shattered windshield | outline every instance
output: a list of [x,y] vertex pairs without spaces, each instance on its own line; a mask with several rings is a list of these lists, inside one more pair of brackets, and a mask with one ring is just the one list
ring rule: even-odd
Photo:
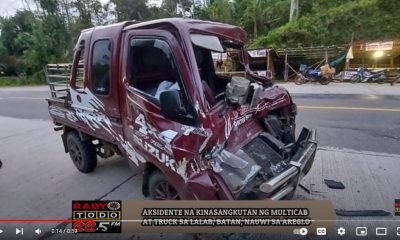
[[216,36],[195,34],[191,34],[191,38],[193,45],[196,60],[199,73],[203,86],[204,94],[208,104],[208,108],[212,108],[217,102],[224,99],[224,93],[227,85],[230,81],[232,76],[244,76],[245,72],[242,56],[243,45],[228,39],[223,39]]

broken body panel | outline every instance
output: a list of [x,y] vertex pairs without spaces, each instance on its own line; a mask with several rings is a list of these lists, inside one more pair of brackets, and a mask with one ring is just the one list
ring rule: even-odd
[[[63,138],[65,147],[65,135],[70,131],[78,131],[82,139],[97,140],[101,143],[97,150],[105,156],[109,156],[104,152],[116,152],[127,157],[136,172],[144,172],[144,195],[148,194],[148,177],[155,171],[161,171],[178,193],[180,199],[280,199],[292,196],[300,180],[310,170],[316,151],[316,139],[314,130],[303,129],[297,141],[294,141],[294,134],[296,107],[287,91],[281,87],[275,86],[267,79],[259,77],[249,69],[245,46],[246,34],[242,29],[229,25],[203,21],[179,19],[164,19],[144,23],[126,22],[84,30],[79,38],[73,63],[70,67],[71,75],[68,83],[66,96],[58,97],[54,94],[48,101],[50,114],[56,125],[62,126],[64,131]],[[207,88],[195,52],[198,50],[191,38],[191,34],[215,36],[229,44],[240,46],[239,53],[251,84],[245,91],[245,96],[242,103],[231,103],[226,96],[212,104],[207,97]],[[162,92],[158,103],[137,85],[137,75],[132,64],[138,61],[131,49],[149,45],[149,41],[164,50],[169,47],[179,75],[179,93],[182,98],[182,114],[167,118],[162,109],[166,99]],[[102,40],[107,40],[109,51],[106,61],[110,68],[105,74],[109,74],[108,85],[98,88],[94,81],[95,44]],[[246,85],[247,80],[235,79],[236,85],[232,79],[214,76],[208,78],[223,83],[222,95],[231,95],[239,84]],[[83,73],[83,86],[77,87],[79,68]],[[233,85],[229,93],[225,90],[229,84]],[[207,49],[201,49],[207,53]]]

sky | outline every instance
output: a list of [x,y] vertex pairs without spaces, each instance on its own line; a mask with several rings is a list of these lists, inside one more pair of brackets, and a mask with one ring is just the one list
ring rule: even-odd
[[[33,0],[0,0],[0,16],[10,16],[14,15],[16,11],[20,9],[24,9],[25,3],[29,3],[30,5],[34,5]],[[160,7],[162,0],[146,0],[148,1],[148,5],[156,6]],[[108,0],[98,0],[103,4],[107,3],[110,1]]]
[[13,15],[16,11],[17,9],[21,9],[23,8],[23,4],[21,0],[1,0],[0,5],[0,15],[3,16],[9,16]]
[[[23,3],[26,2],[27,2],[33,5],[33,0],[0,0],[0,16],[13,16],[18,9],[23,9],[25,4]],[[108,2],[110,0],[98,0],[103,3],[103,4]]]

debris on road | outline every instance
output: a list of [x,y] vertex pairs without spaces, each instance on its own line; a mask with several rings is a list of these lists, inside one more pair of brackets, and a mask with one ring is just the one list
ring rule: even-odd
[[310,190],[306,187],[300,183],[299,186],[299,187],[309,194],[311,194],[311,190]]
[[310,188],[308,188],[302,184],[300,182],[299,187],[309,194],[314,194],[327,193],[325,192],[314,190],[313,191],[313,186],[315,186],[315,184],[310,184]]
[[332,180],[324,179],[325,184],[330,188],[335,189],[345,189],[345,187],[343,183],[341,182]]
[[0,169],[2,166],[2,161],[0,159]]

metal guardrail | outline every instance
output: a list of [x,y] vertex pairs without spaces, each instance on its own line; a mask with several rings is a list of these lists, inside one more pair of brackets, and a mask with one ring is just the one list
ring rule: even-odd
[[[45,68],[46,81],[49,85],[50,90],[52,98],[57,99],[67,99],[69,95],[69,85],[72,67],[73,64],[67,63],[65,64],[48,64]],[[77,74],[76,83],[77,88],[83,88],[84,72],[83,66],[79,66]]]

